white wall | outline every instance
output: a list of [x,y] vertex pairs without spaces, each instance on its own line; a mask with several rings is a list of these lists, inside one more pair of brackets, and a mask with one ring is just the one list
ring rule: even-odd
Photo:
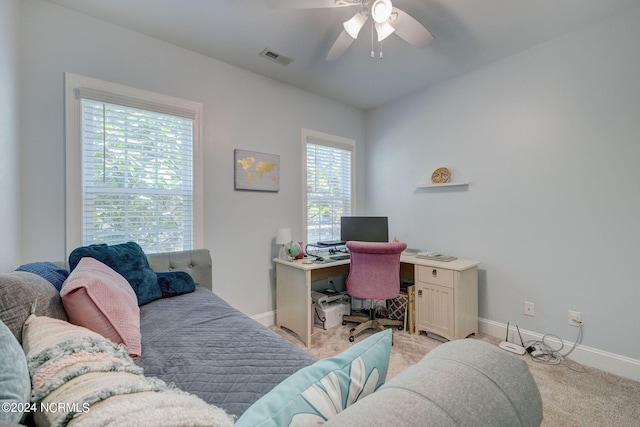
[[[69,72],[204,103],[204,243],[213,253],[214,287],[218,294],[250,316],[274,310],[274,287],[272,258],[278,254],[274,241],[277,227],[291,226],[294,238],[302,239],[302,207],[301,128],[307,128],[355,139],[360,153],[364,153],[364,112],[185,50],[44,1],[22,0],[22,66],[23,124],[22,129],[23,171],[22,237],[24,261],[64,259],[64,184],[63,73]],[[249,149],[281,155],[281,185],[279,193],[236,192],[233,188],[233,148]]]
[[0,271],[8,271],[15,267],[19,257],[20,248],[19,230],[20,226],[19,215],[19,122],[20,103],[19,98],[19,27],[20,17],[18,0],[0,0],[0,131],[0,195],[0,233],[2,240],[0,247]]
[[[481,260],[479,315],[484,319],[504,324],[508,321],[532,332],[556,334],[566,341],[575,341],[578,329],[567,324],[568,309],[582,312],[584,325],[584,346],[638,360],[640,356],[640,341],[636,339],[640,318],[640,273],[636,270],[640,256],[640,6],[628,12],[524,52],[398,102],[372,111],[367,115],[367,180],[368,212],[390,215],[390,233],[416,247]],[[413,184],[429,182],[432,171],[441,166],[450,167],[454,180],[471,180],[468,189],[415,190]],[[535,302],[535,318],[522,315],[524,300]]]

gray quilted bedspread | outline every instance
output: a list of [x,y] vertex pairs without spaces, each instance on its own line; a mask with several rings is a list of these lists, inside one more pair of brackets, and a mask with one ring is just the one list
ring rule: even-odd
[[240,312],[204,287],[198,286],[193,293],[157,300],[141,307],[142,356],[135,363],[143,367],[146,375],[157,377],[226,410],[230,414],[240,415],[254,402],[291,374],[315,361],[312,356]]

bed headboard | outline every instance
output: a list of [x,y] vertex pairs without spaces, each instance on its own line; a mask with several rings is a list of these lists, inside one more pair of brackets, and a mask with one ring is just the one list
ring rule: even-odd
[[[191,250],[150,254],[146,255],[151,269],[157,272],[182,271],[190,274],[196,283],[212,290],[212,260],[208,249],[195,249]],[[54,264],[67,269],[69,268],[68,262],[54,262]]]
[[210,253],[208,249],[195,249],[193,250],[187,250],[183,251],[147,254],[147,258],[150,266],[155,272],[182,271],[189,273],[197,284],[199,284],[212,290],[212,261]]

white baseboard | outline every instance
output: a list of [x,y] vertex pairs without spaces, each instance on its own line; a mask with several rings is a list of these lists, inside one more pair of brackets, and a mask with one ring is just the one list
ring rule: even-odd
[[275,310],[267,312],[256,315],[250,317],[263,325],[267,327],[275,325],[275,320],[276,312]]
[[[633,359],[586,346],[579,344],[570,355],[569,359],[581,364],[636,381],[640,381],[640,360]],[[479,318],[479,332],[488,335],[498,338],[504,339],[506,335],[506,329],[507,325],[487,319]],[[520,329],[523,341],[541,340],[544,335],[534,332]],[[510,326],[510,341],[520,344],[515,326]],[[563,340],[564,346],[564,350],[560,353],[566,353],[573,346],[574,342],[568,342]],[[548,337],[544,340],[549,342],[553,346],[562,344],[556,339]]]

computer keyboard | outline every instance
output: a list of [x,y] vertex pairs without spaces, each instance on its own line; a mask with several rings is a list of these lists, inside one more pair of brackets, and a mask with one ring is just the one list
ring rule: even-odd
[[343,254],[341,255],[336,255],[330,256],[330,259],[335,260],[345,260],[350,259],[350,255],[348,254]]

